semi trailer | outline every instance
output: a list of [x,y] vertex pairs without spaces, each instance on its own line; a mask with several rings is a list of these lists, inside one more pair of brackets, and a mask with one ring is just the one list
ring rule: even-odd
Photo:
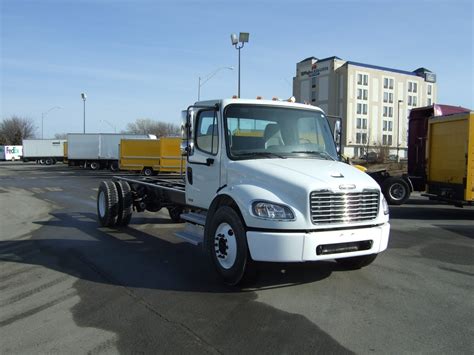
[[67,147],[67,160],[69,166],[80,166],[94,170],[103,169],[109,169],[113,171],[117,171],[119,167],[119,148],[120,140],[128,138],[131,139],[135,138],[148,139],[157,138],[153,135],[118,134],[108,133],[88,133],[84,134],[76,133],[71,133],[67,135],[68,144]]
[[172,221],[185,221],[185,227],[176,233],[177,237],[203,249],[220,277],[229,285],[236,285],[249,274],[256,261],[271,262],[304,262],[334,259],[344,268],[352,269],[367,266],[375,260],[376,256],[387,248],[390,230],[388,205],[378,185],[371,177],[352,166],[339,161],[341,136],[340,121],[336,124],[333,133],[323,111],[315,106],[275,100],[251,100],[234,98],[199,102],[189,107],[184,114],[182,151],[186,159],[186,168],[182,177],[155,176],[151,177],[118,176],[100,183],[97,198],[98,221],[102,227],[123,227],[130,223],[132,212],[155,211],[167,208]]
[[180,150],[181,137],[162,137],[158,139],[121,139],[120,144],[120,157],[119,166],[120,170],[140,172],[146,176],[162,173],[181,173],[183,169],[184,165],[183,157]]
[[23,141],[23,153],[22,160],[25,162],[31,161],[35,161],[39,164],[50,165],[55,164],[59,161],[62,162],[64,157],[63,155],[64,149],[64,144],[67,140],[57,139],[28,139]]

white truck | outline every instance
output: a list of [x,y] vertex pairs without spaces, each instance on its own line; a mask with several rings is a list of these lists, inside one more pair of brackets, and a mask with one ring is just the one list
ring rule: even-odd
[[172,220],[185,222],[185,228],[175,234],[186,241],[203,248],[225,283],[232,285],[239,283],[248,273],[253,261],[278,262],[300,262],[335,259],[345,268],[359,268],[370,264],[378,254],[387,248],[390,230],[388,205],[377,183],[368,175],[349,165],[339,161],[338,152],[341,129],[338,121],[332,134],[327,118],[321,109],[313,106],[274,100],[224,99],[197,103],[187,109],[183,127],[183,152],[186,156],[186,169],[183,178],[159,177],[118,177],[100,183],[97,200],[98,220],[102,226],[113,227],[126,226],[130,221],[133,211],[155,211],[167,207]]
[[24,162],[35,161],[39,164],[46,165],[56,164],[57,161],[63,161],[64,157],[64,144],[67,140],[55,139],[28,139],[23,141],[23,154],[22,158]]
[[20,160],[22,155],[23,155],[23,147],[20,145],[0,145],[0,160],[9,161]]
[[153,135],[118,134],[110,133],[88,133],[84,134],[76,133],[71,133],[67,135],[68,144],[67,149],[68,166],[82,166],[94,170],[106,168],[115,171],[119,168],[118,163],[120,158],[119,147],[121,139],[134,139],[157,138]]

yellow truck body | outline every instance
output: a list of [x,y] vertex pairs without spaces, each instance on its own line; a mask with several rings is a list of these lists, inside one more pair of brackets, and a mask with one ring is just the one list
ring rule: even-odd
[[470,202],[474,201],[474,112],[471,112],[433,118],[428,121],[427,176],[428,193],[434,194],[449,199]]
[[63,147],[64,161],[63,159],[64,163],[66,163],[68,162],[68,143],[69,142],[65,141]]
[[184,167],[184,161],[182,158],[180,148],[181,138],[177,137],[163,137],[159,139],[122,139],[120,145],[120,155],[119,166],[120,170],[143,171],[151,168],[156,173],[180,173]]

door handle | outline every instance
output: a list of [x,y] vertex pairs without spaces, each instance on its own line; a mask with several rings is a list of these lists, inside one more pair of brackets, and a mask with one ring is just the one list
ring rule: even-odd
[[211,166],[214,162],[214,159],[212,158],[207,158],[206,160],[206,164],[207,166]]

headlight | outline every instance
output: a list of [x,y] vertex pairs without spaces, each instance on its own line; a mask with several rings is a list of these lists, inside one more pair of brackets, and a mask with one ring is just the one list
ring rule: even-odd
[[384,196],[382,196],[382,206],[384,214],[387,215],[389,214],[389,209],[388,204]]
[[252,212],[254,216],[261,218],[279,220],[292,220],[295,218],[293,213],[288,206],[280,205],[268,202],[262,201],[256,201],[252,203]]

